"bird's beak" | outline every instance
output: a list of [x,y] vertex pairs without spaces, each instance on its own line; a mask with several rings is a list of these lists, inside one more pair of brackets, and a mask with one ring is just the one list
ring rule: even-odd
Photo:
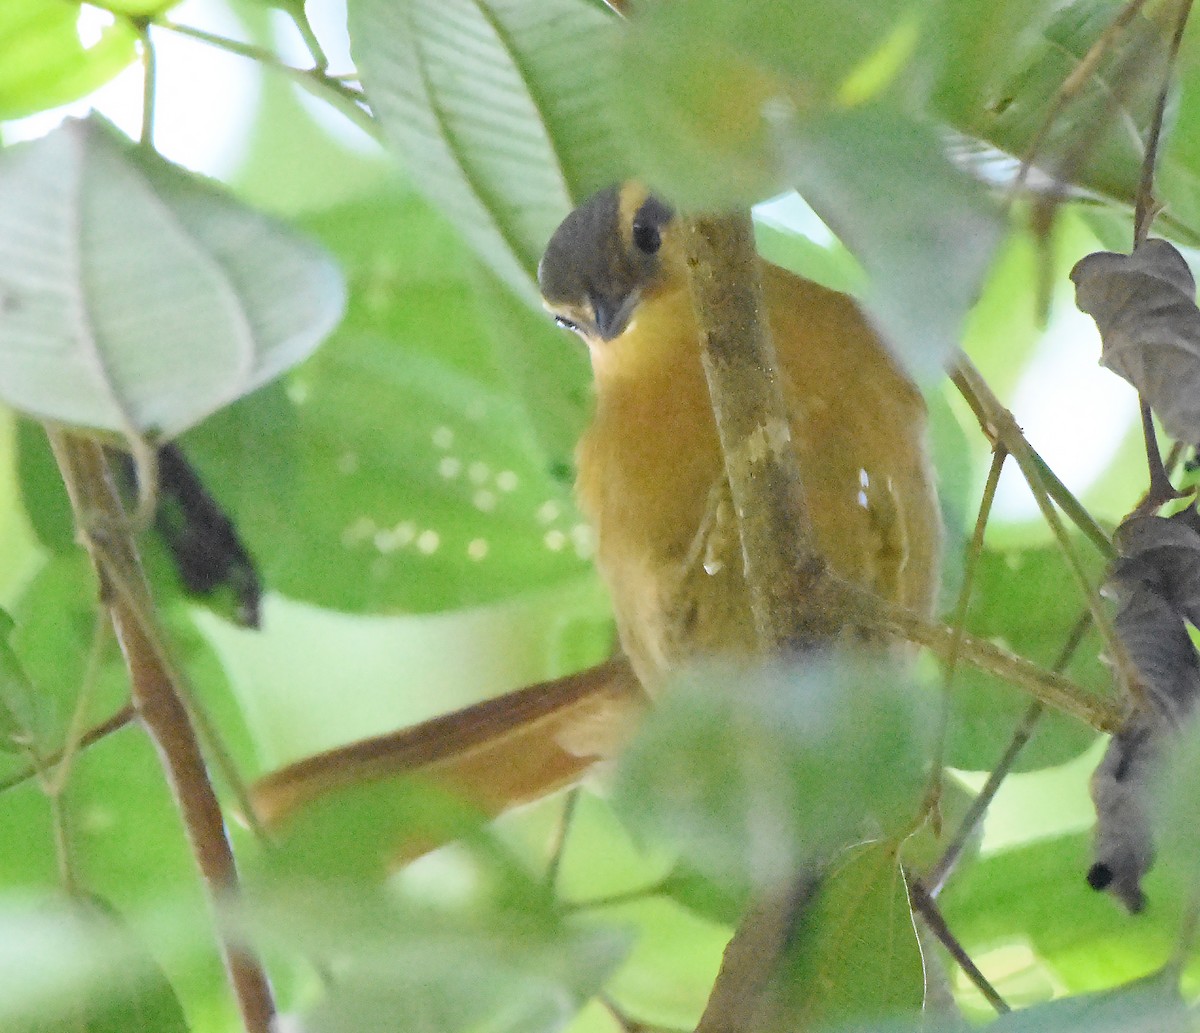
[[605,341],[612,341],[624,332],[640,300],[640,292],[635,290],[630,294],[613,299],[594,294],[589,294],[589,300],[593,308],[595,327],[600,337]]

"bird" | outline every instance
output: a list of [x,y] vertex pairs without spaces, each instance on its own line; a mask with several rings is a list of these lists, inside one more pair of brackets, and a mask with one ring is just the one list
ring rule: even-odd
[[[272,826],[331,789],[367,778],[422,776],[469,798],[485,817],[567,785],[620,751],[676,671],[716,655],[754,657],[757,647],[737,528],[688,288],[682,222],[675,208],[636,180],[602,189],[573,210],[550,237],[537,271],[544,307],[559,326],[577,335],[587,348],[594,378],[594,413],[576,451],[576,500],[594,532],[596,564],[611,598],[621,652],[604,665],[512,693],[394,734],[330,751],[275,773],[254,787],[258,816]],[[942,524],[927,443],[927,415],[922,395],[853,299],[760,259],[764,306],[778,359],[792,437],[816,547],[832,574],[918,613],[930,615],[936,602]]]

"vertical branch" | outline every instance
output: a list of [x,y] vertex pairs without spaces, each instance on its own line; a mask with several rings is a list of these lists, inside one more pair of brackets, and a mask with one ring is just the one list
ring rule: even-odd
[[829,637],[844,621],[844,602],[814,545],[773,345],[765,318],[751,219],[748,211],[729,215],[694,217],[685,223],[685,243],[690,289],[700,335],[701,356],[708,383],[741,538],[745,577],[760,643],[766,653],[809,647]]
[[[156,637],[153,608],[127,518],[114,485],[101,444],[92,439],[48,428],[48,436],[70,497],[79,536],[88,551],[100,579],[102,600],[108,611],[129,670],[134,706],[154,743],[179,811],[212,907],[239,887],[237,870],[221,812],[195,734]],[[219,945],[247,1033],[269,1033],[274,1010],[272,991],[257,957],[218,931]],[[118,581],[124,590],[113,589]]]

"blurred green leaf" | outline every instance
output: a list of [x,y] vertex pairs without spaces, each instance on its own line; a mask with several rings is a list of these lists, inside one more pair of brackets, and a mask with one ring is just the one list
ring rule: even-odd
[[814,898],[803,905],[782,962],[776,994],[781,1014],[793,1031],[823,1029],[834,1024],[920,1013],[924,996],[924,968],[895,843],[877,842],[856,847],[837,859],[832,871],[821,880]]
[[988,1028],[996,1033],[1128,1033],[1135,1030],[1152,1030],[1156,1033],[1191,1033],[1195,1028],[1194,1019],[1169,977],[1157,975],[1101,993],[1075,996],[1003,1015]]
[[105,83],[135,59],[137,35],[131,24],[123,19],[111,19],[98,31],[97,38],[85,45],[77,28],[81,15],[80,6],[54,0],[0,0],[0,119],[13,119],[73,101]]
[[385,139],[429,196],[500,279],[529,303],[537,303],[534,271],[549,235],[574,204],[598,189],[622,178],[625,167],[612,148],[603,114],[606,55],[616,29],[614,20],[589,0],[543,0],[535,4],[504,0],[352,0],[350,7],[351,46],[370,102],[382,123]]
[[735,889],[787,879],[800,867],[853,839],[867,817],[879,827],[898,830],[915,817],[923,787],[927,727],[921,700],[902,671],[876,660],[836,654],[794,665],[745,669],[730,665],[699,668],[679,677],[621,762],[616,792],[617,806],[635,832],[649,840],[666,840],[705,874],[731,882]]
[[693,207],[754,203],[789,187],[794,169],[783,157],[778,127],[807,120],[835,106],[850,77],[870,63],[912,6],[905,0],[863,4],[847,0],[817,5],[792,5],[760,0],[732,4],[717,0],[687,0],[640,9],[619,47],[616,74],[611,78],[615,124],[642,174],[675,201]]
[[406,1033],[427,1030],[530,1031],[557,1030],[603,983],[627,950],[628,937],[610,929],[561,921],[531,883],[523,897],[504,906],[489,905],[467,912],[420,907],[374,889],[323,882],[315,897],[311,884],[281,883],[251,906],[246,919],[260,937],[318,957],[337,957],[339,977],[322,1000],[306,1011],[304,1029],[313,1033]]
[[895,109],[873,106],[833,114],[804,125],[784,144],[792,183],[858,259],[870,278],[861,301],[882,335],[919,380],[937,377],[960,345],[967,313],[978,297],[1005,226],[998,211],[980,184],[970,179],[945,156],[943,143],[936,129]]
[[89,901],[6,906],[0,913],[0,1020],[11,1033],[127,1033],[139,1029],[156,1033],[188,1033],[189,1028],[175,993],[164,973],[132,932],[111,909]]
[[[977,570],[968,630],[976,636],[993,640],[1046,667],[1054,664],[1086,609],[1061,554],[1055,546],[1024,549],[985,550]],[[961,662],[955,674],[946,762],[951,766],[969,770],[989,770],[1000,758],[1031,701],[1026,695]],[[1096,733],[1075,719],[1048,710],[1041,718],[1034,736],[1017,758],[1015,771],[1033,770],[1065,762],[1083,752],[1096,739]],[[1112,675],[1099,658],[1100,642],[1094,631],[1088,630],[1063,673],[1102,696],[1112,692]],[[1097,582],[1103,572],[1103,562],[1090,548],[1079,549]]]
[[933,107],[951,122],[979,119],[1000,101],[1005,82],[1044,29],[1047,14],[1056,4],[1051,0],[1012,0],[999,4],[979,2],[975,0],[934,0],[923,27],[922,44],[937,72],[931,93]]
[[[477,308],[468,257],[444,224],[415,198],[403,197],[366,200],[316,217],[309,223],[343,263],[352,290],[347,318],[323,350],[290,378],[286,390],[263,391],[215,416],[183,442],[203,477],[233,516],[269,588],[325,606],[357,612],[444,610],[492,601],[572,578],[586,570],[591,541],[551,460],[538,449],[529,420],[495,358],[485,315]],[[569,432],[548,416],[540,424],[561,443]]]
[[241,205],[202,180],[133,145],[99,118],[66,122],[48,136],[0,153],[0,222],[7,227],[0,250],[0,368],[3,398],[29,415],[118,432],[157,430],[169,437],[272,378],[310,353],[341,317],[345,288],[329,257],[289,228]]

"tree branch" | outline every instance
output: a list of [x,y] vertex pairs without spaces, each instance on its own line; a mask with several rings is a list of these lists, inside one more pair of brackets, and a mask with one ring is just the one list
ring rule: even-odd
[[752,223],[748,211],[727,215],[694,217],[686,220],[684,237],[690,289],[700,335],[701,356],[708,383],[741,538],[745,577],[759,642],[766,654],[808,647],[831,637],[845,625],[845,600],[816,547],[790,431],[790,422],[780,381],[773,342],[765,319]]
[[[91,556],[101,583],[101,602],[107,607],[129,671],[133,704],[154,743],[179,811],[214,913],[219,899],[238,891],[238,874],[220,808],[186,709],[167,665],[162,660],[164,652],[153,614],[153,606],[128,521],[112,479],[102,446],[96,440],[47,426],[48,436],[70,497],[79,537]],[[274,1010],[272,991],[259,961],[248,949],[230,942],[218,925],[218,943],[247,1033],[269,1033]]]

